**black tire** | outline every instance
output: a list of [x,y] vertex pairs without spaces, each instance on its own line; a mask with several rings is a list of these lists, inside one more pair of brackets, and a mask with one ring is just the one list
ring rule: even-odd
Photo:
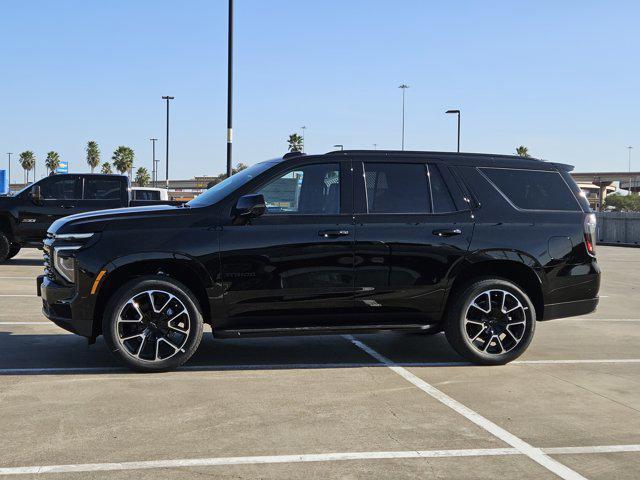
[[[201,341],[203,330],[203,319],[196,299],[186,286],[175,280],[164,276],[148,276],[134,279],[118,289],[108,302],[102,322],[103,335],[109,350],[119,362],[134,370],[142,372],[161,372],[175,369],[186,362],[196,351]],[[176,315],[178,323],[171,325],[170,317]],[[184,309],[185,314],[175,315],[178,309]],[[166,299],[166,303],[157,312],[156,307],[163,304]],[[178,328],[186,330],[180,335]],[[125,340],[132,335],[137,338]]]
[[20,245],[15,243],[11,243],[7,257],[7,259],[10,259],[14,257],[19,253],[21,249]]
[[516,284],[505,279],[484,277],[474,280],[459,290],[448,309],[445,330],[446,338],[457,353],[474,363],[485,365],[499,365],[508,363],[518,357],[527,349],[534,335],[536,320],[535,309],[528,295]]
[[0,231],[0,263],[5,262],[9,257],[11,243],[9,239],[5,233]]

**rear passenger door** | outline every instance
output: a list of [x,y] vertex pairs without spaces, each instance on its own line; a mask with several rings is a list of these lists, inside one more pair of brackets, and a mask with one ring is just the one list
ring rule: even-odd
[[436,162],[426,163],[424,158],[398,157],[372,157],[353,162],[355,183],[355,289],[356,310],[366,314],[366,323],[374,321],[371,316],[380,313],[385,314],[379,322],[420,324],[439,320],[445,291],[450,271],[466,254],[472,237],[473,219],[469,204],[448,168]]

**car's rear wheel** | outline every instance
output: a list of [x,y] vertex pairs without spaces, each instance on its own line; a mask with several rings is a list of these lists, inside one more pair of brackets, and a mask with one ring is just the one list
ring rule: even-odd
[[191,292],[179,282],[168,277],[152,276],[133,280],[122,287],[115,293],[108,303],[103,320],[103,334],[110,351],[118,360],[134,370],[146,372],[157,372],[175,369],[187,361],[196,351],[201,341],[203,329],[203,320],[197,301]]
[[445,329],[446,337],[455,350],[462,356],[475,363],[489,365],[505,364],[520,356],[527,348],[531,341],[535,330],[536,316],[535,309],[528,295],[513,282],[498,278],[483,278],[475,281],[462,288],[451,304]]
[[15,243],[11,243],[8,254],[6,258],[10,259],[14,257],[20,252],[21,248],[19,244]]

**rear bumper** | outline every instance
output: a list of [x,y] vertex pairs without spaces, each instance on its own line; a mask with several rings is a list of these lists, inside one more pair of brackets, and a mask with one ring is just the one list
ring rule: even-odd
[[57,325],[66,330],[76,334],[91,338],[93,334],[92,330],[92,319],[85,319],[81,313],[85,310],[82,304],[82,299],[78,297],[74,286],[65,286],[57,283],[42,274],[37,279],[37,294],[42,298],[43,304],[43,314],[50,320]]
[[548,320],[576,316],[585,315],[595,311],[599,302],[599,297],[589,299],[551,304],[544,305],[544,317],[540,320]]

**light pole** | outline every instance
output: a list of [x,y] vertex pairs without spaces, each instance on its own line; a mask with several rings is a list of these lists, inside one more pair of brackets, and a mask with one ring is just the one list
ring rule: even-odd
[[377,150],[377,143],[374,143],[373,146],[374,146],[374,150]]
[[227,169],[227,177],[230,177],[232,173],[232,98],[233,68],[233,0],[229,0],[228,9],[228,70],[227,113]]
[[335,147],[333,148],[340,148],[341,152],[342,151],[344,150],[344,146],[341,144],[337,144],[333,146]]
[[401,141],[402,148],[400,149],[404,150],[405,140],[405,90],[410,87],[409,86],[405,84],[403,84],[398,87],[402,90],[402,143]]
[[302,152],[306,151],[305,150],[305,131],[307,127],[305,126],[301,126],[302,134]]
[[157,167],[155,153],[155,142],[158,140],[155,138],[151,138],[150,140],[152,143],[152,178],[153,186],[157,188]]
[[456,109],[452,109],[454,110],[448,110],[444,113],[449,114],[457,114],[457,153],[460,153],[460,127],[461,111]]
[[11,158],[12,152],[7,152],[8,158],[8,186],[9,192],[7,193],[10,193],[11,173]]
[[629,193],[632,194],[631,183],[632,182],[631,175],[631,151],[633,148],[632,146],[628,146],[628,161],[629,181]]
[[169,190],[169,102],[176,97],[170,96],[162,96],[162,99],[166,100],[166,189]]

